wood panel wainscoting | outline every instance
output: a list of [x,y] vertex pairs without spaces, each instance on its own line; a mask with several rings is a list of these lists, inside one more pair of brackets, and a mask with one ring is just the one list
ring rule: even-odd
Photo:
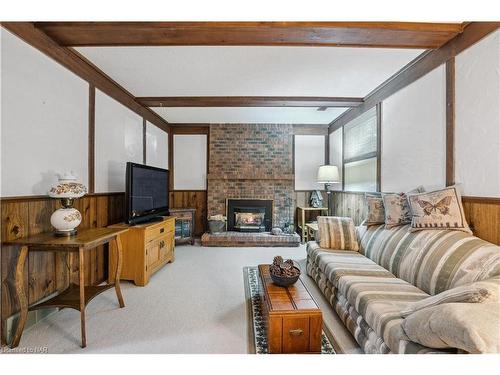
[[[28,298],[28,304],[31,305],[67,288],[70,283],[78,284],[79,278],[78,269],[79,259],[74,254],[60,253],[30,252],[26,265],[24,284]],[[1,241],[17,239],[44,232],[51,231],[50,217],[53,211],[59,207],[59,201],[45,196],[35,196],[31,197],[1,198]],[[107,194],[92,194],[76,200],[75,207],[82,213],[82,222],[78,229],[105,227],[109,225],[123,221],[124,205],[124,193],[111,193]],[[1,246],[1,286],[2,290],[1,313],[1,336],[2,344],[6,343],[6,320],[20,310],[15,291],[15,267],[19,253],[16,249],[8,246]],[[101,246],[85,253],[87,267],[85,271],[85,285],[97,285],[107,279],[107,247]]]
[[[462,199],[466,219],[474,233],[478,237],[495,244],[500,245],[500,198],[476,197],[463,196]],[[345,216],[353,218],[355,225],[359,225],[364,220],[365,216],[364,193],[360,192],[333,192],[332,196],[333,212],[335,216]]]

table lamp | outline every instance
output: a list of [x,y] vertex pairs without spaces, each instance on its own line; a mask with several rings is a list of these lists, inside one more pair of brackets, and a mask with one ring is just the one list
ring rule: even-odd
[[330,200],[331,188],[332,184],[340,182],[339,173],[338,167],[333,165],[323,165],[319,167],[317,177],[317,183],[325,184],[326,191],[328,195],[327,202],[328,212],[330,215]]
[[55,229],[55,236],[74,236],[77,232],[76,227],[81,223],[82,217],[79,211],[73,207],[74,199],[81,197],[87,193],[86,187],[82,184],[76,181],[76,176],[71,172],[59,176],[58,182],[55,183],[49,190],[48,195],[53,198],[57,198],[61,200],[62,208],[57,209],[52,215],[50,220],[52,225]]

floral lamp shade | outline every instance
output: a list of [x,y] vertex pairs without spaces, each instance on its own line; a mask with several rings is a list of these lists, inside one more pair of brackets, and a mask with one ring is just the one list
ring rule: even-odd
[[62,207],[55,211],[51,217],[51,223],[55,230],[55,236],[69,236],[76,235],[77,231],[76,228],[81,223],[82,217],[79,211],[73,207],[74,199],[84,196],[87,192],[87,188],[82,184],[78,182],[75,175],[71,172],[59,176],[59,180],[55,184],[50,187],[48,194],[50,197],[60,199]]

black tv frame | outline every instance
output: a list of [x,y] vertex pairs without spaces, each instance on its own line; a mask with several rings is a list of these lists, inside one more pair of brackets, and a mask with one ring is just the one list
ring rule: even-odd
[[[169,212],[169,175],[169,170],[137,163],[127,162],[126,169],[126,178],[125,201],[125,221],[129,224],[136,224],[158,220],[160,220],[162,216],[167,216]],[[131,189],[133,177],[133,168],[138,168],[161,171],[167,173],[167,206],[153,209],[139,216],[132,217],[131,212],[132,202]]]

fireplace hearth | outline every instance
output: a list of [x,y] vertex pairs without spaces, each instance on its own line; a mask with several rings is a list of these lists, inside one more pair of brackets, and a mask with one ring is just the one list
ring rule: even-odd
[[255,199],[234,199],[231,198],[226,201],[227,231],[252,232],[268,232],[272,229],[273,200]]

